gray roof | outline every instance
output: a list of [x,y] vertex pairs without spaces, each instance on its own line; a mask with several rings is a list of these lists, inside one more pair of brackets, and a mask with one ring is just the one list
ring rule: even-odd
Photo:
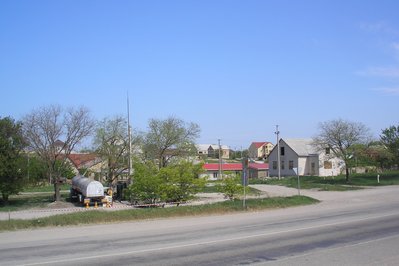
[[[219,145],[215,144],[212,144],[209,146],[213,148],[211,149],[217,150],[219,149]],[[221,149],[224,150],[228,150],[230,149],[229,146],[225,145],[221,145]]]
[[[206,149],[206,152],[209,148],[210,147],[215,150],[219,149],[219,145],[215,144],[196,144],[197,151],[198,150],[205,151]],[[228,150],[230,149],[229,146],[225,145],[221,145],[222,150]]]
[[207,151],[210,145],[211,144],[197,144],[195,145],[198,151]]
[[307,156],[314,155],[318,154],[318,153],[316,149],[312,144],[312,139],[284,139],[283,141],[295,151],[298,155],[299,156]]

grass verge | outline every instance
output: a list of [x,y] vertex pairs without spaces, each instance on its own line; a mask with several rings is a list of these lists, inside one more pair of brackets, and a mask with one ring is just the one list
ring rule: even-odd
[[[211,204],[206,204],[198,206],[183,206],[167,208],[132,209],[128,210],[112,211],[113,212],[99,210],[67,214],[63,214],[42,218],[26,220],[19,220],[0,221],[0,231],[6,231],[58,226],[71,226],[89,224],[97,224],[144,220],[151,219],[178,217],[224,214],[244,211],[241,200],[229,201]],[[304,205],[314,204],[319,202],[315,199],[303,196],[295,196],[291,197],[282,197],[259,199],[249,199],[245,202],[247,206],[246,211],[258,211],[268,209],[273,209],[290,207]]]
[[[378,174],[376,173],[360,174],[351,174],[349,182],[346,181],[345,176],[329,177],[307,176],[300,176],[300,184],[301,188],[306,189],[318,189],[322,191],[343,191],[361,189],[365,186],[378,186],[395,185],[399,185],[399,171],[390,171]],[[259,184],[280,185],[295,188],[297,188],[297,176],[293,177],[286,177],[280,180],[276,179],[260,180],[250,180],[250,184]],[[379,182],[378,184],[377,175],[380,175]]]

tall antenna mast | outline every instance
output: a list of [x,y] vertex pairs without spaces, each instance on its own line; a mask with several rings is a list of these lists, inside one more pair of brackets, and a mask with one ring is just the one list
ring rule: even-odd
[[129,159],[128,161],[129,165],[128,166],[128,170],[129,178],[131,177],[132,171],[132,155],[131,157],[132,149],[131,131],[130,118],[130,111],[129,98],[129,94],[127,91],[127,110],[128,134],[128,140],[129,144],[128,155]]

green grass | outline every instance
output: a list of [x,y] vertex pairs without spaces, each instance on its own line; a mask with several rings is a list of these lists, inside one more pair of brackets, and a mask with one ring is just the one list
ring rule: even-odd
[[[44,186],[36,186],[24,188],[23,192],[54,192],[54,185],[48,185]],[[62,184],[61,186],[61,190],[69,190],[71,186],[68,184]]]
[[[377,182],[377,173],[359,174],[351,174],[349,182],[346,182],[345,176],[329,177],[307,176],[300,176],[300,184],[301,188],[306,189],[318,189],[324,191],[340,191],[353,190],[360,189],[365,186],[376,186],[395,185],[399,185],[399,171],[390,171],[388,172],[380,173],[380,183]],[[297,188],[297,177],[286,177],[280,180],[276,179],[260,180],[250,180],[250,184],[261,184],[280,185],[290,187]]]
[[380,183],[377,182],[377,173],[359,174],[353,174],[350,179],[350,184],[361,186],[378,186],[395,185],[399,185],[399,171],[391,171],[387,172],[379,173],[380,177]]
[[[217,186],[206,186],[199,192],[204,193],[219,193],[218,189],[217,191]],[[255,195],[253,196],[260,195],[262,193],[261,191],[254,188],[248,187],[247,186],[246,191],[247,195]]]
[[[0,204],[0,212],[17,211],[29,209],[34,208],[47,208],[48,204],[54,202],[53,198],[53,194],[44,192],[44,193],[37,192],[37,193],[22,194],[18,195],[14,195],[10,196],[8,205],[4,206]],[[61,197],[65,199],[69,196],[69,193],[61,193]]]
[[[108,212],[110,211],[93,210],[68,214],[63,214],[36,219],[24,220],[20,220],[0,221],[0,231],[5,231],[46,227],[61,226],[69,226],[87,224],[96,224],[111,223],[152,219],[192,216],[199,216],[221,214],[225,214],[244,211],[242,201],[236,200],[198,206],[185,206],[164,208],[133,209]],[[261,210],[291,207],[296,206],[313,204],[318,203],[315,199],[303,196],[295,196],[291,197],[283,197],[259,199],[249,199],[246,201],[247,211],[257,211]]]

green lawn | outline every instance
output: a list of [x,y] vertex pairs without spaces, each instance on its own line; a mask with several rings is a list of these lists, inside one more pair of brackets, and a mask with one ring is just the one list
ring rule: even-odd
[[[200,192],[205,193],[218,193],[217,186],[213,185],[209,186],[207,186],[203,188]],[[247,195],[252,195],[257,196],[255,195],[260,195],[262,192],[256,189],[249,187],[247,187],[246,190]]]
[[[301,188],[306,189],[317,189],[325,191],[340,191],[360,189],[364,186],[376,186],[395,185],[399,185],[399,171],[390,171],[388,172],[380,173],[380,183],[377,182],[377,173],[359,174],[354,174],[350,176],[350,181],[346,183],[345,176],[329,177],[307,176],[300,176],[300,184]],[[254,179],[250,180],[250,184],[261,184],[280,185],[290,187],[297,188],[297,176],[293,177],[285,177],[280,180],[276,179],[262,180],[258,180]]]
[[[54,202],[53,197],[53,193],[45,192],[36,192],[34,193],[30,193],[10,196],[9,200],[9,204],[6,206],[0,205],[0,212],[17,211],[29,209],[34,208],[46,208],[50,203]],[[65,201],[69,197],[69,193],[62,192],[61,196]]]
[[[48,185],[46,186],[40,186],[32,187],[28,187],[23,190],[23,192],[54,192],[54,186],[52,185]],[[60,190],[67,190],[69,191],[71,186],[68,184],[62,184],[60,188],[62,189]]]
[[223,214],[247,211],[256,211],[268,209],[272,209],[314,204],[319,202],[315,199],[303,196],[295,196],[291,197],[285,197],[258,199],[249,199],[245,202],[247,207],[244,211],[242,201],[238,200],[221,202],[212,204],[206,204],[199,206],[184,206],[165,208],[134,209],[109,212],[110,211],[93,210],[68,214],[63,214],[36,219],[26,220],[20,220],[0,221],[0,231],[4,231],[26,229],[56,226],[66,226],[86,224],[95,224],[134,221],[151,219],[177,217]]

